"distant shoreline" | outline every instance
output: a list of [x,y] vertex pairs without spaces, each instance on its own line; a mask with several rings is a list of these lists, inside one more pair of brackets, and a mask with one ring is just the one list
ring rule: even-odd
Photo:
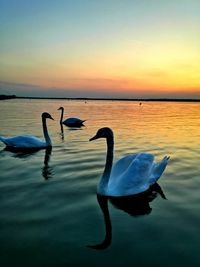
[[144,102],[148,102],[152,101],[157,102],[200,102],[200,99],[191,99],[173,98],[146,98],[148,99],[142,98],[104,98],[86,97],[80,97],[76,98],[68,97],[31,97],[27,96],[23,97],[24,96],[8,95],[0,95],[0,100],[20,99],[32,99],[51,100],[73,100],[92,101],[127,101],[131,102],[131,101],[135,102],[137,101]]

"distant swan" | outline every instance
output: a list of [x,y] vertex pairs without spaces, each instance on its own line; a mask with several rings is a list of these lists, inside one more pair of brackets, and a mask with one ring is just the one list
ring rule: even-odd
[[64,108],[62,107],[61,107],[57,109],[62,111],[61,112],[60,124],[63,124],[69,127],[80,127],[85,125],[83,123],[87,120],[82,120],[78,118],[68,118],[63,121]]
[[52,146],[50,138],[48,134],[47,126],[46,123],[46,119],[50,119],[54,120],[49,113],[45,112],[43,113],[42,114],[42,118],[43,130],[45,141],[43,141],[38,138],[34,136],[22,136],[8,137],[4,137],[0,136],[0,141],[1,141],[5,144],[8,149],[22,149],[26,150],[33,149],[41,149]]
[[113,160],[114,138],[112,130],[106,127],[98,130],[96,134],[90,141],[101,138],[106,138],[107,144],[107,152],[106,163],[104,171],[100,181],[97,188],[97,193],[102,195],[109,196],[124,196],[131,195],[143,192],[149,188],[153,184],[158,180],[164,171],[167,165],[169,157],[164,157],[160,163],[154,163],[154,155],[147,153],[142,153],[130,154],[120,159],[112,166]]

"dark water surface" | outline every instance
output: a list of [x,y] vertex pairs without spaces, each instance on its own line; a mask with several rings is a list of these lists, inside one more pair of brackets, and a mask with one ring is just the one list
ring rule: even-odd
[[[0,135],[6,136],[23,135],[33,135],[43,138],[41,123],[41,113],[46,110],[54,117],[55,121],[48,121],[48,128],[53,144],[52,151],[41,150],[32,154],[12,153],[4,150],[4,145],[0,143],[0,266],[4,267],[11,266],[71,266],[188,266],[200,266],[200,152],[200,103],[148,102],[141,105],[137,102],[103,101],[75,101],[41,100],[10,100],[0,102]],[[131,214],[109,201],[108,205],[112,234],[112,239],[107,247],[102,250],[96,250],[87,246],[103,242],[105,235],[104,218],[96,197],[96,187],[105,164],[106,145],[104,140],[87,141],[96,133],[97,129],[106,126],[111,127],[115,134],[115,160],[126,154],[143,151],[154,153],[158,160],[168,154],[171,158],[169,164],[159,183],[168,200],[164,200],[159,194],[147,206],[141,214]],[[59,123],[60,112],[56,109],[61,106],[65,106],[65,117],[79,117],[87,120],[83,129],[70,129],[65,127],[62,135]]]

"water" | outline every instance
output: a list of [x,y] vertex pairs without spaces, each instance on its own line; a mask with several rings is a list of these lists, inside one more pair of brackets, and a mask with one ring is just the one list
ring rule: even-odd
[[[200,130],[199,103],[144,102],[140,107],[139,102],[89,101],[31,100],[10,100],[0,102],[0,134],[5,136],[24,135],[34,135],[42,138],[41,113],[46,110],[54,117],[55,121],[48,121],[48,128],[53,144],[52,151],[42,150],[32,154],[12,153],[4,150],[4,145],[0,144],[0,263],[2,267],[19,266],[128,266],[200,266],[199,230],[200,224]],[[133,216],[109,203],[109,209],[112,228],[112,239],[110,245],[103,250],[97,250],[87,247],[101,242],[105,237],[104,219],[96,197],[96,186],[103,170],[105,161],[106,145],[104,140],[88,141],[96,132],[99,128],[106,126],[112,127],[115,134],[115,159],[127,154],[142,151],[148,151],[155,154],[157,160],[168,154],[171,158],[169,164],[159,183],[168,200],[163,200],[159,194],[149,205],[152,210],[145,215]],[[87,120],[86,127],[79,129],[70,129],[65,126],[62,136],[59,122],[60,112],[56,110],[60,106],[65,106],[65,117],[74,116]]]

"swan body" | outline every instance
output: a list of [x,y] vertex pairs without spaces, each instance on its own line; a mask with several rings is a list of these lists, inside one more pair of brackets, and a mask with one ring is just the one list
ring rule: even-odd
[[48,118],[53,120],[53,119],[49,113],[45,112],[43,113],[42,114],[43,132],[44,133],[45,141],[42,140],[34,136],[22,136],[8,137],[4,137],[0,136],[0,141],[1,141],[5,144],[7,148],[20,149],[40,149],[52,146],[50,138],[48,134],[46,123],[46,119]]
[[145,191],[158,180],[164,171],[168,163],[169,157],[164,157],[158,164],[154,160],[154,155],[147,153],[142,153],[130,154],[120,159],[112,166],[113,158],[113,154],[114,142],[113,133],[110,128],[101,128],[94,137],[89,140],[91,141],[100,138],[106,138],[107,142],[107,155],[105,169],[97,188],[97,193],[102,195],[111,196],[126,196],[140,193]]
[[85,121],[86,120],[82,120],[78,118],[69,118],[65,120],[62,122],[62,123],[67,126],[82,126]]
[[16,136],[14,137],[0,137],[0,139],[5,145],[9,147],[22,148],[29,148],[46,147],[46,142],[45,142],[34,136]]
[[124,191],[128,195],[140,193],[145,191],[160,178],[167,164],[168,158],[164,157],[160,163],[154,163],[154,155],[147,153],[139,153],[137,154],[130,154],[120,159],[113,165],[108,185],[108,191],[109,195],[124,195]]
[[57,110],[61,110],[61,113],[60,124],[63,124],[69,127],[80,127],[84,125],[83,123],[87,120],[82,120],[78,118],[68,118],[63,121],[64,108],[62,107],[61,107]]

